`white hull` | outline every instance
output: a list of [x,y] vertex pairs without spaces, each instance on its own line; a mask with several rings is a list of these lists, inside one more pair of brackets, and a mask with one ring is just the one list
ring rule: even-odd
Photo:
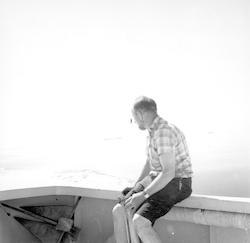
[[[169,214],[156,221],[155,228],[164,242],[207,243],[241,243],[250,242],[250,223],[249,219],[250,211],[250,200],[245,198],[224,198],[193,195],[192,196],[174,207]],[[53,205],[68,205],[73,206],[77,198],[81,195],[82,199],[75,212],[75,225],[82,229],[78,238],[77,243],[89,242],[94,243],[106,242],[113,233],[112,209],[117,202],[117,198],[120,194],[120,190],[112,189],[112,184],[105,188],[103,185],[99,187],[93,186],[62,185],[54,186],[42,186],[29,188],[9,189],[0,191],[0,201],[16,207],[24,206]],[[22,214],[6,208],[0,208],[0,243],[11,243],[15,242],[24,243],[34,243],[39,242],[34,236],[21,225],[13,219],[13,216],[19,216]],[[227,218],[229,213],[233,220]],[[124,188],[122,182],[119,187]],[[239,220],[238,216],[243,216]],[[206,216],[203,212],[207,212]],[[9,217],[8,212],[11,214]]]

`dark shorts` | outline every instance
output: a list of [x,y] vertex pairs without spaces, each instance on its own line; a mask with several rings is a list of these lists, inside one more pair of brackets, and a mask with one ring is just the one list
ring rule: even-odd
[[153,225],[157,219],[163,216],[170,211],[171,208],[177,203],[187,198],[191,195],[192,191],[192,179],[190,178],[174,178],[173,180],[168,183],[168,185],[158,192],[154,194],[146,200],[136,212],[136,214],[138,214],[146,218],[151,221]]

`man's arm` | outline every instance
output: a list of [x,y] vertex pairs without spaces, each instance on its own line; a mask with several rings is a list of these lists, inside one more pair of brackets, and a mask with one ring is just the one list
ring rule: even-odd
[[138,183],[139,182],[142,180],[149,174],[150,170],[149,158],[147,157],[146,163],[144,165],[140,175],[138,179],[135,183],[133,187],[129,187],[125,188],[122,192],[122,194],[126,196],[125,199],[129,198],[133,193],[137,192],[142,190],[142,188],[139,188],[138,190],[138,186],[140,187]]
[[175,176],[175,153],[173,152],[169,152],[171,153],[166,153],[160,154],[159,158],[163,169],[159,174],[153,181],[150,185],[145,188],[144,191],[151,196],[152,195],[164,188]]
[[[175,174],[175,155],[174,151],[169,153],[164,153],[159,156],[160,160],[160,162],[162,165],[163,170],[159,174],[153,181],[150,185],[145,188],[144,191],[150,196],[154,194],[162,189],[174,178]],[[131,208],[133,214],[145,199],[144,193],[143,192],[139,192],[137,193],[136,193],[125,201],[125,208],[127,209]]]

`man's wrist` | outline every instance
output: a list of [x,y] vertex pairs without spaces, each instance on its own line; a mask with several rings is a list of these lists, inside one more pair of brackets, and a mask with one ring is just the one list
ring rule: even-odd
[[144,189],[143,194],[146,200],[147,199],[150,197],[150,196]]

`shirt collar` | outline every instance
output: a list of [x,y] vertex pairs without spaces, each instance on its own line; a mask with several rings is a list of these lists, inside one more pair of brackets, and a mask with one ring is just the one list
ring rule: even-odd
[[160,117],[158,114],[154,119],[149,129],[148,129],[150,133],[154,131],[155,130],[156,130],[158,123],[159,123]]

